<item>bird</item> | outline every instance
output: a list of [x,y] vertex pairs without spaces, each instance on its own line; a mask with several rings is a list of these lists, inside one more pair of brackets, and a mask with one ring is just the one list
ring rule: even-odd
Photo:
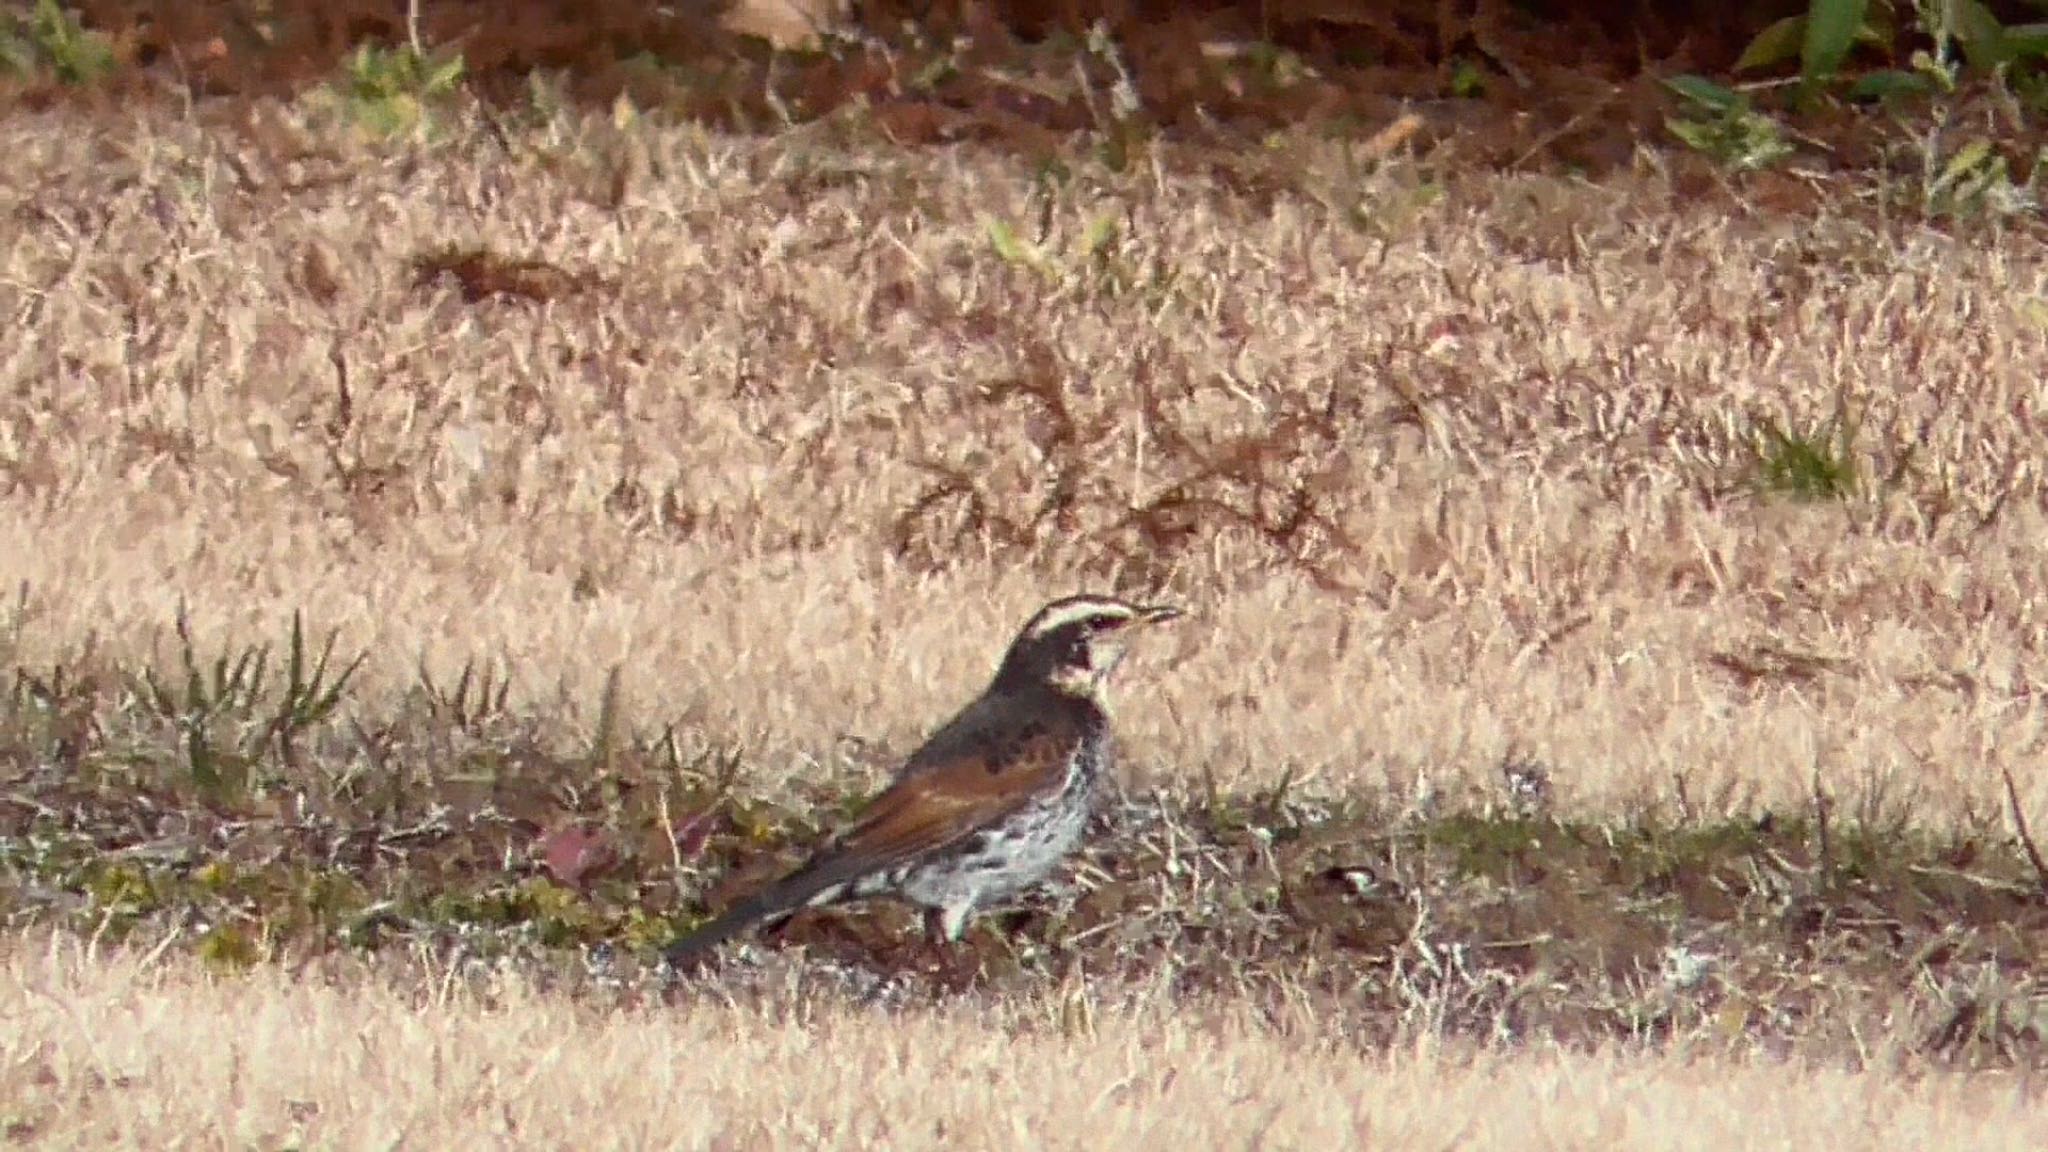
[[1011,641],[983,692],[953,715],[898,767],[890,783],[855,812],[851,821],[790,872],[662,949],[670,965],[685,964],[755,925],[777,926],[804,908],[872,898],[891,898],[923,908],[926,934],[936,942],[958,942],[975,911],[1038,885],[1080,844],[1100,781],[1111,769],[1112,745],[1107,683],[1135,630],[1184,616],[1182,608],[1079,593],[1054,600],[1035,612]]

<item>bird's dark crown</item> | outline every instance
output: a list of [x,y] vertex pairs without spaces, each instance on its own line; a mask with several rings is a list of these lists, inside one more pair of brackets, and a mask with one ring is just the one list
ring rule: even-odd
[[1111,640],[1133,625],[1166,621],[1183,615],[1179,609],[1163,605],[1140,605],[1109,597],[1085,594],[1066,597],[1045,605],[1027,622],[1009,648],[996,677],[995,688],[1003,692],[1048,687],[1065,694],[1093,696],[1098,690],[1100,681],[1114,665],[1119,654]]

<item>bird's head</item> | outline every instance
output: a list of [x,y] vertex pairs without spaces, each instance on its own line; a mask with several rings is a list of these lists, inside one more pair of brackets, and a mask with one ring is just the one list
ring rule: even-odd
[[994,683],[997,691],[1049,689],[1063,695],[1094,699],[1101,694],[1103,682],[1123,656],[1129,635],[1143,626],[1175,619],[1184,614],[1180,609],[1163,605],[1140,605],[1105,596],[1079,595],[1059,599],[1040,609],[1025,625],[1007,651]]

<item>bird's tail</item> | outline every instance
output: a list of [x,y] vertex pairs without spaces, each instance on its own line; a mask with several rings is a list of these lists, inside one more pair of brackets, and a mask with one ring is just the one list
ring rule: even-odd
[[851,894],[851,884],[838,868],[814,866],[800,870],[772,884],[703,925],[679,937],[664,948],[663,955],[672,966],[687,961],[758,924],[785,919],[804,907],[831,903]]
[[784,908],[756,897],[732,908],[709,922],[679,937],[666,946],[663,952],[665,959],[673,965],[688,961],[757,924],[793,910]]

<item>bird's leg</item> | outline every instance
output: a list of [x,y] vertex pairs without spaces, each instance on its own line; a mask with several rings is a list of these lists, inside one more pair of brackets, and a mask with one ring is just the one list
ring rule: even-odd
[[919,966],[927,976],[934,976],[943,970],[946,947],[944,932],[944,913],[942,909],[927,907],[922,914],[925,951],[919,962]]
[[971,906],[927,908],[924,913],[924,929],[928,941],[938,953],[943,954],[953,951],[952,947],[962,940],[967,922],[972,910]]
[[927,909],[925,914],[926,932],[933,949],[932,963],[927,971],[942,986],[954,992],[965,991],[976,983],[980,975],[980,961],[974,950],[961,944],[974,909],[972,902],[949,907]]
[[934,928],[946,943],[956,943],[962,939],[968,920],[975,908],[971,901],[936,910],[936,918],[933,922]]

